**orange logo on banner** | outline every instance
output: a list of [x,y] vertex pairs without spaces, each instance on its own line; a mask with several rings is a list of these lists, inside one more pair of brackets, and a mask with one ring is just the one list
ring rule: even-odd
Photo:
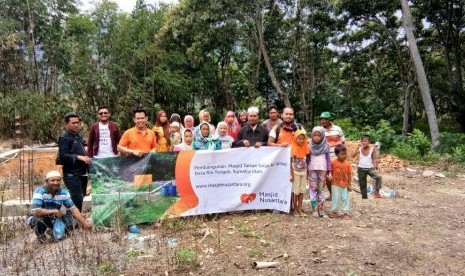
[[256,197],[256,194],[254,193],[250,194],[242,194],[240,198],[241,198],[241,202],[247,204],[248,204],[254,201]]

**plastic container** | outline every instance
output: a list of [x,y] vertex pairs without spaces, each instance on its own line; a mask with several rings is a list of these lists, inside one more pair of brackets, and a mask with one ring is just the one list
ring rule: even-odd
[[131,225],[129,226],[128,227],[128,232],[131,233],[136,234],[140,234],[141,230],[140,229],[137,225]]
[[177,194],[177,189],[176,185],[171,185],[167,186],[169,187],[169,195],[172,196],[176,196]]
[[164,185],[163,187],[162,185],[161,191],[161,193],[160,191],[162,197],[166,197],[170,195],[170,185]]

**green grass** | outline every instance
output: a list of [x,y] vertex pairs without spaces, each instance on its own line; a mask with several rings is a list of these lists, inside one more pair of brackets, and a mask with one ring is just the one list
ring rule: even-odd
[[179,248],[175,250],[175,253],[177,267],[181,270],[184,270],[194,268],[197,264],[197,256],[196,252],[191,249],[187,248]]

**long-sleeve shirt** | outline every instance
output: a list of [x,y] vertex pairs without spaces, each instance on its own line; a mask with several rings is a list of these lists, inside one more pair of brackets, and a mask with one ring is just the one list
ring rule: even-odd
[[257,124],[254,129],[249,125],[251,124],[247,124],[243,127],[242,127],[237,136],[237,140],[233,143],[233,148],[240,147],[244,147],[244,140],[248,140],[249,141],[251,146],[254,146],[257,142],[261,142],[263,146],[267,146],[268,138],[268,130],[264,127],[261,125]]
[[77,159],[77,156],[87,156],[84,146],[83,140],[79,134],[74,134],[66,130],[58,139],[58,147],[59,145],[58,154],[58,158],[60,162],[63,166],[63,174],[82,175],[80,176],[87,175],[88,169],[88,165],[84,162]]

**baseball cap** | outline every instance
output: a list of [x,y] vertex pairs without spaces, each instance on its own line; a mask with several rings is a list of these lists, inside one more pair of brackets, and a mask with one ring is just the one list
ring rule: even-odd
[[322,112],[319,117],[321,119],[332,119],[331,113],[327,111],[323,112]]

